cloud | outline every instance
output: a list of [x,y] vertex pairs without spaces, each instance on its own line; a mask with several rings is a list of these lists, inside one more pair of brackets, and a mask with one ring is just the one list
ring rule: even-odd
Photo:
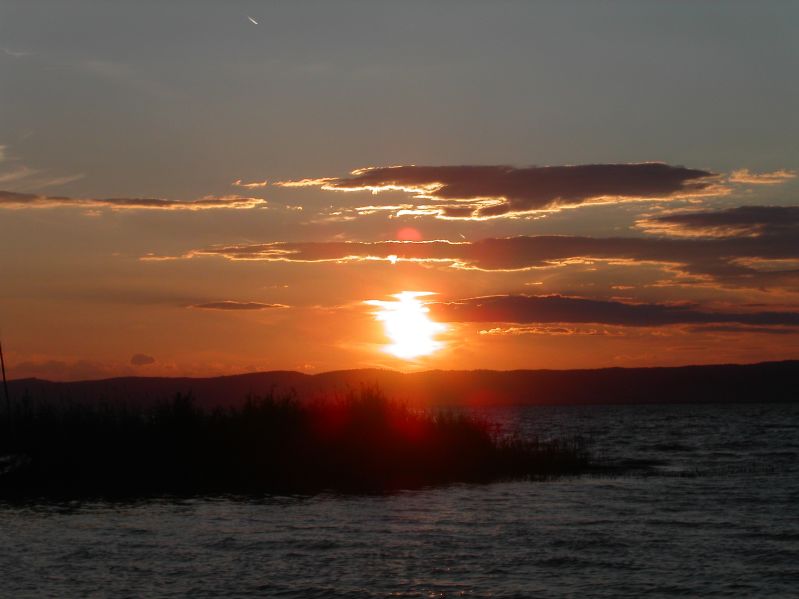
[[648,233],[684,237],[720,237],[747,236],[751,237],[770,236],[794,236],[799,244],[799,206],[742,206],[715,212],[678,212],[655,217],[651,217],[637,221],[636,225]]
[[730,325],[717,325],[697,326],[689,328],[688,331],[692,333],[709,333],[738,334],[742,333],[749,334],[792,335],[799,334],[799,328],[773,326],[769,327],[763,326],[758,326],[738,325],[732,324]]
[[13,50],[6,47],[2,48],[3,53],[14,58],[20,58],[34,55],[32,53],[27,51]]
[[24,186],[26,188],[34,188],[51,187],[64,185],[84,178],[86,176],[82,173],[75,173],[77,174],[58,176],[41,176],[26,182]]
[[238,179],[232,183],[232,186],[240,187],[249,189],[262,188],[268,184],[268,180],[249,182],[243,182],[242,179]]
[[380,261],[395,264],[399,262],[414,262],[488,271],[515,271],[551,268],[592,261],[626,265],[657,264],[702,283],[714,282],[733,287],[763,288],[784,286],[799,287],[799,269],[794,267],[799,255],[799,244],[795,233],[789,230],[784,233],[742,237],[698,238],[617,237],[599,238],[580,236],[524,236],[455,242],[441,240],[421,241],[335,242],[278,242],[210,247],[191,251],[179,257],[144,256],[142,260],[156,260],[216,256],[232,260],[246,260],[280,262],[333,262],[338,263]]
[[[219,246],[191,251],[180,258],[189,258],[201,256],[218,256],[233,260],[247,260],[281,262],[323,262],[386,261],[395,263],[399,260],[422,262],[440,262],[448,264],[461,262],[458,256],[466,250],[457,246],[466,246],[470,244],[436,240],[438,241],[396,241],[362,242],[339,241],[335,242],[273,242],[258,244]],[[176,259],[173,257],[164,257],[148,255],[142,259],[149,260]]]
[[[32,168],[22,164],[17,163],[13,168],[4,172],[0,172],[0,184],[4,184],[13,182],[16,187],[23,190],[34,189],[45,187],[60,186],[83,178],[84,174],[80,173],[67,175],[50,175],[42,172],[41,170]],[[8,146],[4,145],[0,145],[0,163],[11,160],[15,161],[18,159],[9,156],[7,152]],[[13,193],[11,192],[0,192],[1,193]]]
[[[542,326],[523,325],[519,326],[496,327],[489,329],[484,329],[479,331],[479,335],[502,336],[516,336],[527,335],[550,336],[571,336],[575,335],[588,336],[603,336],[612,334],[606,330],[578,328],[572,327]],[[617,337],[620,333],[612,333]]]
[[729,182],[743,184],[768,185],[781,184],[796,177],[795,171],[781,170],[777,170],[772,172],[762,173],[755,173],[751,172],[747,169],[741,169],[732,172],[728,179]]
[[151,356],[144,354],[138,353],[131,356],[130,363],[135,366],[143,366],[152,364],[156,362],[155,358]]
[[284,308],[289,306],[281,304],[271,304],[255,302],[241,302],[229,300],[195,304],[188,307],[199,309],[236,311],[241,310],[259,310],[275,308]]
[[11,170],[1,173],[0,174],[0,183],[6,183],[16,181],[27,178],[39,171],[23,165],[20,165]]
[[265,206],[267,202],[263,199],[235,196],[217,197],[207,197],[196,200],[182,201],[154,198],[112,198],[106,199],[84,198],[74,198],[59,196],[46,196],[34,194],[5,191],[0,191],[0,208],[15,209],[70,207],[90,209],[105,208],[116,210],[130,209],[139,210],[143,209],[152,210],[185,210],[192,211],[212,209],[248,209]]
[[718,184],[718,175],[708,171],[652,162],[625,164],[599,164],[516,168],[509,166],[400,166],[363,168],[353,171],[350,177],[300,180],[276,183],[283,186],[319,186],[323,189],[337,191],[371,191],[375,193],[396,190],[407,192],[434,203],[416,207],[426,213],[453,219],[482,219],[598,203],[640,200],[661,200],[723,194],[729,191]]
[[638,304],[553,295],[545,296],[513,295],[495,295],[448,302],[429,303],[432,318],[444,322],[479,322],[525,324],[598,324],[634,327],[656,327],[683,324],[737,324],[761,326],[784,326],[799,327],[799,312],[736,312],[704,311],[692,306],[664,304]]

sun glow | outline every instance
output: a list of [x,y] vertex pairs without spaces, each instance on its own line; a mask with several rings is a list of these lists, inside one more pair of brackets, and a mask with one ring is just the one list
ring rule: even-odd
[[436,335],[446,330],[446,325],[431,321],[427,315],[429,310],[419,298],[428,295],[434,295],[430,292],[405,291],[392,295],[397,301],[368,300],[364,303],[381,308],[375,314],[376,318],[384,323],[385,333],[392,342],[384,350],[403,360],[412,360],[418,357],[429,355],[443,347],[443,343],[435,339]]

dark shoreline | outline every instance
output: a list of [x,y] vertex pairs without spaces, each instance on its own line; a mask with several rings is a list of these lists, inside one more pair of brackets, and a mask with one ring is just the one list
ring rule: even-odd
[[733,403],[757,403],[768,397],[769,402],[794,402],[799,400],[795,382],[799,379],[799,360],[738,365],[734,364],[639,368],[608,368],[587,370],[443,371],[403,372],[374,369],[333,371],[313,375],[292,371],[276,371],[203,378],[171,377],[124,377],[91,381],[57,382],[35,379],[19,379],[8,382],[12,399],[26,398],[34,402],[56,403],[61,401],[102,402],[125,402],[130,405],[149,406],[169,400],[179,394],[190,394],[201,408],[241,406],[247,396],[264,396],[294,392],[304,400],[345,394],[363,384],[378,386],[390,397],[416,407],[476,407],[546,405]]
[[292,396],[251,398],[238,407],[203,410],[188,396],[179,396],[148,408],[132,407],[124,403],[84,404],[64,401],[56,405],[15,402],[10,418],[6,413],[0,431],[0,498],[50,497],[63,499],[96,497],[127,498],[165,494],[195,495],[279,493],[312,494],[328,491],[346,493],[379,493],[459,482],[488,482],[506,479],[541,479],[587,472],[593,468],[586,446],[580,439],[526,439],[501,435],[494,425],[478,417],[453,411],[420,411],[390,400],[374,388],[365,388],[344,398],[301,402]]

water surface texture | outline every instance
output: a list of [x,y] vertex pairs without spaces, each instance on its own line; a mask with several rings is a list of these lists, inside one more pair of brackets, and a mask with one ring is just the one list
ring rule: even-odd
[[489,410],[484,413],[506,429],[543,437],[582,434],[603,458],[633,468],[618,476],[582,477],[540,482],[506,482],[484,485],[457,485],[378,496],[345,496],[155,499],[124,503],[101,502],[0,504],[0,594],[10,597],[72,596],[245,597],[399,597],[658,596],[795,596],[799,584],[799,405],[744,405],[541,407]]

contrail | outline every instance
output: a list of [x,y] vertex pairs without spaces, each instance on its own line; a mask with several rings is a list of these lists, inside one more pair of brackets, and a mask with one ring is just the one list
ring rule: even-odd
[[249,16],[247,18],[254,24],[258,25],[259,23],[253,17]]

